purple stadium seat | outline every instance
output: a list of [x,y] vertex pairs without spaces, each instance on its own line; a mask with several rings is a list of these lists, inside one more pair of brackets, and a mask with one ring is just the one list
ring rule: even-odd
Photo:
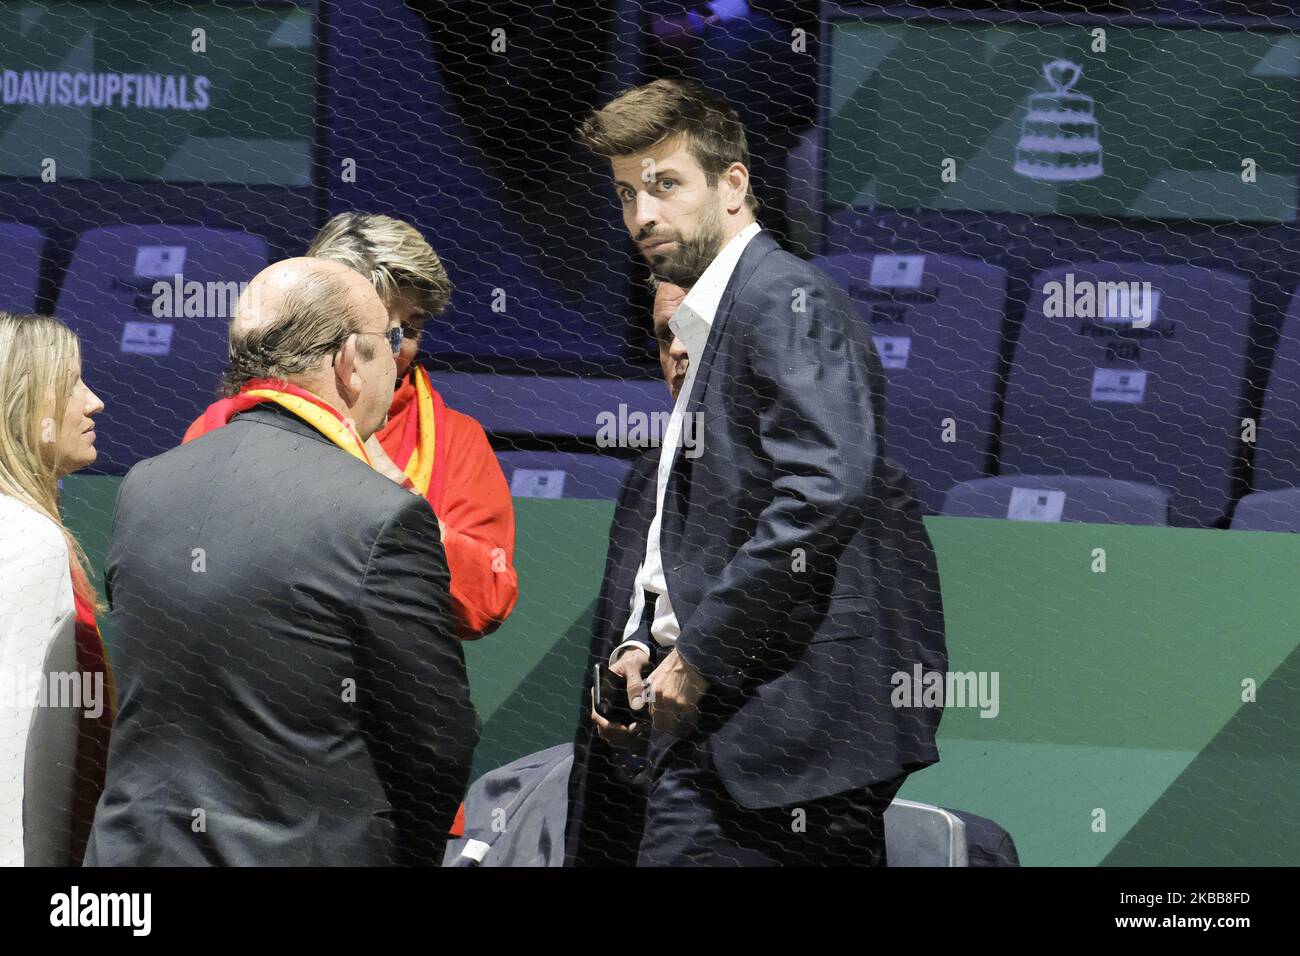
[[[1248,279],[1238,274],[1198,267],[1104,262],[1067,264],[1039,274],[1017,346],[1007,390],[1002,437],[1001,471],[1005,474],[1092,475],[1157,485],[1171,491],[1171,523],[1186,526],[1210,526],[1226,512],[1240,436],[1239,415],[1250,313]],[[1143,307],[1148,289],[1155,308],[1149,315]],[[1090,288],[1094,293],[1091,306],[1083,294]]]
[[1291,298],[1276,348],[1258,428],[1252,487],[1256,490],[1277,490],[1300,486],[1300,289]]
[[7,311],[28,313],[34,311],[41,260],[46,239],[44,233],[34,227],[18,223],[0,223],[0,308]]
[[993,477],[962,483],[949,490],[942,512],[945,516],[991,518],[1032,521],[1164,526],[1168,523],[1170,494],[1161,488],[1131,482],[1084,476],[1021,475]]
[[615,500],[624,479],[631,466],[631,459],[595,454],[543,451],[506,451],[496,453],[513,497],[525,497]]
[[[98,426],[100,458],[93,470],[119,474],[138,461],[176,446],[190,422],[214,399],[219,378],[226,365],[228,323],[241,287],[267,264],[266,241],[242,232],[168,225],[123,225],[89,230],[81,236],[59,296],[56,313],[78,333],[82,341],[86,381],[107,404]],[[175,295],[180,274],[180,296]]]
[[937,512],[948,487],[983,475],[993,424],[997,364],[1006,296],[1006,273],[1002,268],[971,258],[925,254],[846,254],[815,261],[851,296],[864,320],[869,322],[887,373],[886,443],[889,454],[907,469],[928,512]]
[[1234,530],[1285,532],[1295,533],[1300,532],[1300,488],[1288,488],[1278,490],[1257,492],[1244,496],[1238,504],[1230,526]]

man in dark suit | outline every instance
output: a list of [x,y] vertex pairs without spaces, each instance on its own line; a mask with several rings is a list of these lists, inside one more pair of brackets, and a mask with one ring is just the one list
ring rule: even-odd
[[638,727],[599,728],[603,721],[593,710],[594,666],[606,661],[620,642],[636,572],[644,555],[646,536],[654,510],[657,449],[650,449],[637,458],[621,486],[611,523],[606,564],[592,619],[592,638],[579,705],[580,713],[575,737],[573,766],[570,773],[565,846],[565,866],[631,866],[636,864],[646,800],[637,765],[645,744]]
[[[592,638],[580,704],[568,798],[565,866],[628,866],[636,864],[645,814],[645,782],[639,757],[645,750],[645,738],[639,727],[614,724],[594,712],[591,703],[594,665],[606,661],[619,643],[632,598],[633,581],[644,555],[655,506],[655,471],[660,453],[651,447],[636,460],[621,487],[611,523],[606,565],[593,615]],[[881,465],[878,522],[877,571],[880,588],[879,627],[899,633],[943,634],[943,614],[936,557],[911,479],[900,465],[887,459]],[[670,283],[657,282],[652,321],[662,371],[673,401],[677,400],[690,362],[684,344],[673,332],[669,323],[687,292]]]
[[[898,626],[897,572],[887,573],[892,515],[884,500],[883,373],[867,327],[828,276],[782,250],[754,221],[744,133],[732,108],[695,83],[662,79],[627,92],[586,119],[578,136],[594,153],[609,158],[626,226],[657,277],[691,289],[671,322],[692,359],[659,456],[655,513],[632,591],[633,605],[612,665],[627,678],[630,704],[649,700],[655,730],[648,749],[650,788],[639,862],[643,864],[885,864],[883,813],[908,774],[938,760],[934,739],[941,708],[893,706],[894,675],[947,670],[942,628]],[[693,427],[695,439],[688,454],[681,437]]]
[[461,648],[454,633],[446,565],[434,514],[422,496],[410,493],[371,467],[363,444],[383,423],[393,391],[401,333],[368,281],[345,266],[316,259],[293,259],[271,266],[252,281],[232,321],[227,399],[213,407],[228,424],[132,469],[120,489],[106,574],[118,702],[104,793],[98,808],[88,856],[91,865],[436,865],[467,779],[476,733]]
[[[566,866],[631,866],[636,862],[645,807],[638,757],[644,749],[643,727],[614,725],[595,712],[591,699],[596,664],[606,662],[619,643],[632,599],[634,578],[645,553],[647,534],[655,511],[655,475],[659,457],[658,448],[651,446],[636,459],[621,487],[610,526],[606,565],[593,615],[592,638],[581,699],[566,819]],[[690,363],[684,343],[674,335],[668,323],[687,293],[682,288],[663,282],[656,284],[652,323],[662,372],[671,398],[677,400]]]

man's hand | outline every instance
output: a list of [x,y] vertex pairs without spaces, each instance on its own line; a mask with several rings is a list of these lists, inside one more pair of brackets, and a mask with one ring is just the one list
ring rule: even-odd
[[708,687],[708,681],[687,664],[674,649],[652,673],[647,682],[650,687],[648,694],[654,729],[664,730],[676,736],[687,736],[697,725],[699,714],[698,704]]
[[403,471],[397,467],[384,450],[376,435],[372,435],[365,443],[365,447],[370,456],[375,469],[400,486],[415,494],[419,494],[418,490]]
[[645,732],[648,725],[647,721],[636,721],[629,725],[620,724],[609,721],[597,712],[594,705],[594,689],[592,691],[593,702],[591,717],[596,726],[598,735],[612,746],[628,750],[636,754],[644,754],[649,740]]
[[649,655],[639,647],[630,647],[621,654],[610,668],[611,672],[626,680],[628,704],[633,711],[640,711],[645,705],[644,674],[650,665]]
[[[649,655],[641,648],[631,647],[622,653],[610,668],[611,672],[625,678],[629,707],[634,711],[640,711],[646,706],[643,679],[644,671],[650,667]],[[600,736],[612,745],[636,752],[643,752],[646,744],[645,732],[649,729],[649,721],[638,720],[629,725],[616,724],[607,720],[596,712],[593,701],[592,717]]]

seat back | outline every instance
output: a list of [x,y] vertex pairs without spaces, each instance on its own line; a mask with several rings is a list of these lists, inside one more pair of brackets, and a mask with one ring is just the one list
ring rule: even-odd
[[[562,866],[564,857],[564,835],[568,805],[568,782],[574,756],[571,742],[526,756],[483,775],[470,786],[464,802],[464,836],[447,842],[443,866]],[[965,822],[955,813],[930,805],[896,798],[883,816],[889,865],[895,867],[968,866]]]
[[106,404],[97,421],[99,458],[93,471],[118,475],[140,460],[176,446],[191,421],[215,398],[218,383],[227,363],[229,320],[242,287],[267,264],[267,248],[264,239],[241,232],[194,227],[158,225],[124,225],[89,230],[81,236],[59,295],[56,313],[81,337],[85,378]]
[[1087,476],[1020,475],[996,477],[961,483],[948,492],[942,512],[946,516],[993,518],[1031,521],[1163,526],[1168,523],[1169,492],[1154,486]]
[[616,500],[623,481],[631,466],[631,460],[603,455],[565,452],[531,451],[506,451],[497,453],[498,460],[514,497]]
[[19,223],[2,222],[0,226],[0,310],[27,313],[33,312],[35,308],[41,260],[46,240],[44,233],[35,227]]
[[1231,530],[1243,530],[1300,533],[1300,489],[1289,488],[1280,490],[1257,492],[1244,496],[1238,504],[1230,526]]
[[1280,490],[1300,486],[1300,288],[1292,296],[1280,333],[1264,398],[1257,438],[1252,487],[1258,491]]
[[[81,709],[65,706],[36,706],[32,712],[27,738],[22,782],[23,850],[27,866],[58,866],[81,865],[73,851],[75,836],[74,816],[78,786],[77,750],[82,713]],[[55,633],[46,650],[42,671],[45,677],[72,674],[78,671],[75,625],[69,614]]]
[[1158,485],[1171,491],[1172,524],[1210,526],[1226,511],[1240,446],[1240,410],[1250,314],[1249,284],[1243,275],[1207,268],[1136,263],[1073,263],[1039,273],[1017,345],[1008,384],[1003,424],[1001,461],[1003,474],[1091,475]]
[[430,372],[431,381],[447,403],[454,408],[470,410],[489,434],[522,436],[599,438],[603,429],[635,416],[648,416],[671,411],[672,403],[662,379],[629,379]]
[[483,775],[470,786],[464,801],[464,836],[447,842],[443,866],[532,867],[563,866],[568,806],[568,782],[573,763],[573,744],[565,743],[521,758]]
[[1006,270],[972,258],[926,254],[844,254],[814,261],[848,293],[871,330],[884,365],[887,384],[886,444],[889,455],[899,461],[914,479],[918,496],[931,514],[938,511],[948,487],[983,475],[993,427],[999,348],[1006,303]]

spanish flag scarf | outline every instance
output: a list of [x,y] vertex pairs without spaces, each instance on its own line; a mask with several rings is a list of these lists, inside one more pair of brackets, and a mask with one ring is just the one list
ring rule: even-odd
[[394,394],[387,424],[377,433],[381,445],[397,467],[409,477],[417,490],[428,500],[435,514],[440,514],[445,480],[445,455],[438,455],[436,445],[438,436],[444,434],[445,407],[441,397],[433,387],[427,371],[417,365]]
[[279,405],[306,422],[341,448],[369,465],[373,463],[362,441],[352,426],[339,411],[320,398],[305,390],[281,380],[271,379],[257,379],[247,383],[236,396],[212,403],[187,431],[182,440],[183,444],[225,425],[236,415],[265,402]]

